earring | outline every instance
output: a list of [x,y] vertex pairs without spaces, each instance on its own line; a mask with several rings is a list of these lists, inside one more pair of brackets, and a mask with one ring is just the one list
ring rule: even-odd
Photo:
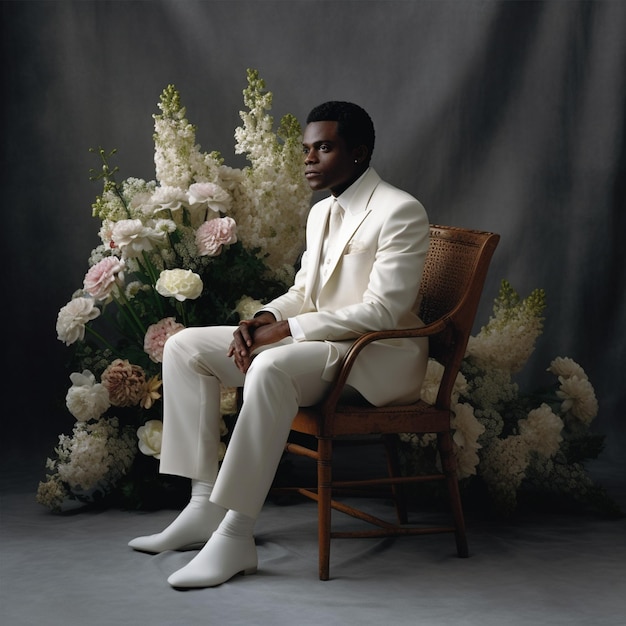
[[356,158],[354,162],[356,164],[358,164],[358,160]]

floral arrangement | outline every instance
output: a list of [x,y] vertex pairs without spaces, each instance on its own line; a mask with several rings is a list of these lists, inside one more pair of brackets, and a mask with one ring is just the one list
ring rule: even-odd
[[[585,472],[584,461],[598,456],[602,449],[603,437],[590,433],[589,427],[598,412],[598,403],[594,389],[582,367],[570,358],[556,357],[546,370],[556,379],[549,388],[525,394],[521,392],[513,377],[527,362],[543,329],[545,292],[537,288],[523,300],[507,281],[503,281],[489,321],[476,336],[470,337],[466,353],[454,386],[452,402],[455,452],[461,484],[468,490],[477,479],[482,481],[496,510],[509,515],[517,506],[519,493],[524,489],[546,494],[561,495],[616,514],[619,510],[602,488],[595,485]],[[434,436],[403,435],[403,462],[407,471],[437,463]],[[435,400],[443,370],[440,364],[430,359],[421,398],[432,404]]]
[[[276,132],[271,115],[272,97],[256,70],[248,70],[241,126],[235,130],[235,154],[244,154],[251,165],[241,170],[228,167],[218,152],[204,153],[196,143],[196,127],[189,123],[177,89],[171,84],[163,91],[158,106],[162,113],[154,115],[155,181],[130,178],[117,182],[110,160],[115,152],[96,151],[103,163],[100,172],[92,171],[92,180],[103,180],[103,191],[92,206],[94,217],[100,218],[100,244],[91,253],[82,287],[59,312],[56,325],[58,339],[72,348],[70,386],[65,406],[76,420],[71,435],[61,434],[53,456],[46,461],[47,475],[38,488],[37,501],[55,511],[117,494],[127,506],[145,506],[145,486],[165,479],[157,474],[161,442],[161,361],[165,340],[184,327],[230,323],[252,316],[262,305],[260,298],[271,298],[283,292],[293,279],[295,264],[304,244],[304,225],[312,194],[302,174],[301,128],[294,116],[284,115]],[[225,416],[235,413],[235,390],[223,389],[221,412]]]

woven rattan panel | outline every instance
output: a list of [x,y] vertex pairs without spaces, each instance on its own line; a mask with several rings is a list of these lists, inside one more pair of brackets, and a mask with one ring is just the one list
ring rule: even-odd
[[450,229],[439,230],[434,226],[431,230],[430,245],[425,265],[420,292],[422,298],[421,302],[420,315],[424,323],[429,323],[445,315],[458,303],[468,288],[476,259],[476,249],[480,244],[471,232],[465,237],[458,231],[454,231],[454,241],[450,239]]

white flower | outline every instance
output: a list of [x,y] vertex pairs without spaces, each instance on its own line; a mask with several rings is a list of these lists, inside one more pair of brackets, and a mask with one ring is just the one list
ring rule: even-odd
[[154,206],[155,212],[162,210],[177,211],[187,204],[187,193],[183,188],[164,185],[157,188],[150,199],[150,204]]
[[176,224],[173,220],[160,218],[161,219],[150,220],[149,219],[147,223],[154,233],[158,233],[155,238],[158,242],[165,241],[166,235],[175,232],[177,228]]
[[244,320],[251,319],[263,306],[262,302],[254,299],[248,296],[245,296],[237,302],[235,310],[239,314],[240,319]]
[[524,477],[528,463],[529,451],[528,444],[520,435],[511,435],[504,439],[495,438],[485,454],[481,466],[481,472],[490,488],[504,498],[515,500],[515,494]]
[[437,395],[444,369],[442,365],[437,361],[432,358],[428,360],[426,373],[422,385],[420,397],[423,401],[434,406]]
[[560,357],[556,357],[551,363],[547,370],[556,376],[559,377],[569,378],[575,376],[580,379],[586,379],[588,378],[583,368],[571,358],[567,357],[564,358]]
[[160,275],[155,287],[158,293],[165,297],[173,297],[182,302],[187,299],[195,299],[200,296],[203,288],[203,284],[199,275],[190,270],[176,269],[171,270],[163,270]]
[[138,445],[141,452],[145,455],[160,459],[163,424],[161,420],[150,420],[137,429]]
[[66,405],[71,414],[75,417],[77,421],[84,422],[91,420],[97,420],[108,410],[111,405],[109,398],[108,390],[100,383],[95,383],[95,377],[89,370],[85,370],[81,373],[75,372],[69,376],[73,384],[69,389],[66,396]]
[[544,403],[540,407],[529,412],[527,418],[519,421],[519,431],[521,436],[526,442],[530,449],[545,457],[551,457],[557,451],[562,440],[561,432],[563,428],[563,422],[560,417],[553,413],[550,407]]
[[478,438],[485,432],[485,428],[478,420],[475,416],[471,405],[464,403],[458,403],[453,406],[453,411],[454,415],[451,421],[451,425],[454,430],[453,440],[455,444],[455,454],[457,461],[457,470],[459,478],[464,478],[476,474],[476,468],[479,463],[478,449],[482,447],[478,442]]
[[124,258],[140,256],[143,251],[149,251],[153,249],[155,244],[162,243],[165,239],[166,233],[162,229],[158,230],[145,225],[140,219],[134,219],[130,220],[121,220],[115,223],[111,230],[111,237],[114,245],[120,249]]
[[499,297],[494,304],[494,312],[487,325],[482,328],[478,335],[469,338],[466,354],[482,366],[487,366],[493,369],[501,369],[514,373],[521,370],[534,350],[536,338],[541,334],[543,326],[542,312],[545,306],[545,293],[539,288],[521,301],[508,282],[503,281]]
[[134,215],[140,215],[151,216],[157,208],[152,200],[153,196],[153,191],[144,191],[135,195],[134,195],[129,203],[129,208]]
[[[437,361],[431,358],[428,362],[427,369],[421,390],[421,399],[431,405],[435,404],[439,388],[444,371],[443,366]],[[467,381],[460,371],[457,376],[453,387],[452,398],[453,403],[457,401],[460,394],[464,393],[467,389]]]
[[56,462],[56,468],[59,479],[67,483],[73,492],[87,492],[99,486],[104,489],[110,488],[121,477],[126,474],[132,463],[135,453],[132,439],[126,432],[120,432],[118,418],[100,420],[94,423],[77,422],[70,437],[63,435],[59,435],[59,445],[56,449],[59,458]]
[[100,315],[100,311],[95,305],[93,298],[77,297],[72,300],[59,311],[56,324],[57,338],[68,346],[78,340],[83,340],[85,333],[85,325],[90,321],[96,318]]
[[[220,411],[221,415],[231,415],[236,414],[238,409],[237,396],[237,388],[232,388],[220,387]],[[224,421],[222,419],[220,436],[222,437],[228,433],[228,430]]]
[[108,219],[104,219],[99,230],[98,236],[102,242],[104,249],[109,250],[115,248],[115,244],[113,242],[113,237],[112,233],[115,222]]
[[559,376],[560,387],[556,395],[563,400],[561,407],[563,412],[569,412],[583,423],[588,424],[595,418],[598,412],[598,404],[593,387],[587,379],[574,376],[567,378]]
[[231,198],[229,194],[216,183],[195,183],[190,186],[188,190],[188,203],[191,205],[200,205],[207,208],[216,213],[227,213],[231,203]]

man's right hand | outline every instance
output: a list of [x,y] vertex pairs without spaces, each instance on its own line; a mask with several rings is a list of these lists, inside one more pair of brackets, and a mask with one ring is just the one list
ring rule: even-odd
[[247,372],[252,360],[251,354],[255,346],[254,337],[256,329],[262,326],[277,323],[273,314],[268,312],[264,312],[257,316],[248,320],[241,321],[233,334],[233,340],[230,345],[227,355],[234,358],[236,365],[243,373]]

